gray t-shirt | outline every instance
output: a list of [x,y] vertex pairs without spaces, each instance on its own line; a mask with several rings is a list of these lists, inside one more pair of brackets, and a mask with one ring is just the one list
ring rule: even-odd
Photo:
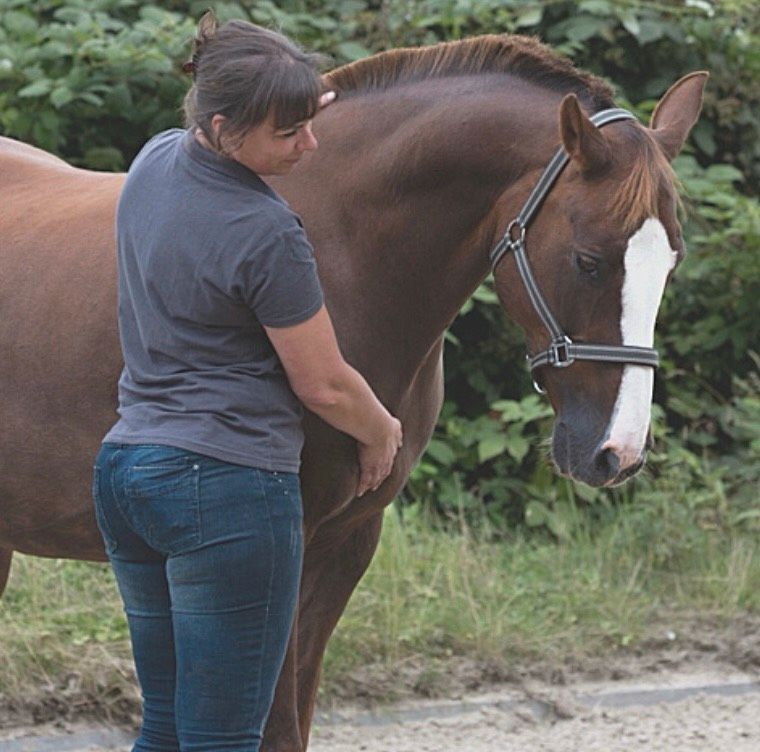
[[311,318],[321,307],[323,299],[312,249],[295,212],[252,171],[201,146],[189,131],[174,129],[158,134],[145,145],[130,168],[117,208],[119,288],[118,320],[125,365],[119,383],[119,420],[103,441],[132,444],[151,443],[172,445],[231,462],[273,471],[298,472],[303,441],[301,404],[290,388],[283,367],[262,325],[274,327],[290,326]]

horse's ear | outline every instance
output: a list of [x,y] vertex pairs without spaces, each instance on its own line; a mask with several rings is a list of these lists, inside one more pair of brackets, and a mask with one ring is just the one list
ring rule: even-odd
[[650,126],[656,139],[671,161],[679,152],[699,116],[702,104],[704,86],[710,74],[705,71],[698,71],[686,75],[670,87],[657,105],[652,115]]
[[611,150],[599,129],[582,110],[575,94],[568,94],[563,100],[560,107],[560,134],[565,149],[572,159],[576,161],[584,173],[593,173],[602,169],[611,161]]

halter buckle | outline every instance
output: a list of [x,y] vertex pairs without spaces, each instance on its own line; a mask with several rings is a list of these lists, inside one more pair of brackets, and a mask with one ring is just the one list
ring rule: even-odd
[[569,355],[569,346],[573,342],[566,336],[561,340],[553,341],[548,348],[548,361],[551,366],[561,368],[567,367],[573,363],[575,359]]

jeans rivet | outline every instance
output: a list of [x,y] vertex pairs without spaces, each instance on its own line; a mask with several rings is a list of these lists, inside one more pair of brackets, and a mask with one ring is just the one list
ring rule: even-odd
[[192,467],[192,468],[194,471],[198,471],[200,469],[198,464],[194,464]]

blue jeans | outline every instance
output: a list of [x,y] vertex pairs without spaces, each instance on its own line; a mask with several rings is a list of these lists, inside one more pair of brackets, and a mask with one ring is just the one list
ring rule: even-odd
[[104,444],[95,463],[93,489],[97,519],[124,603],[143,700],[143,726],[132,752],[258,752],[285,653],[297,601],[303,553],[301,497],[298,474],[266,471],[232,464],[169,446]]

